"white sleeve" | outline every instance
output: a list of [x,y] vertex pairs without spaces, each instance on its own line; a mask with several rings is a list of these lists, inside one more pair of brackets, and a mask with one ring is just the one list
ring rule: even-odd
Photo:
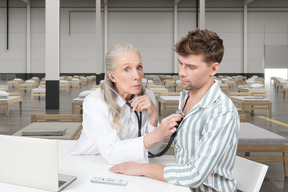
[[[148,134],[152,132],[157,129],[159,125],[159,121],[158,120],[157,127],[155,127],[149,123],[149,116],[148,118],[145,126],[147,127],[145,135],[146,134]],[[146,88],[145,93],[151,100],[154,104],[157,109],[156,99],[154,95],[153,91],[149,90],[151,89],[147,89]],[[148,150],[154,154],[158,153],[160,151],[160,147],[163,145],[164,141],[162,141],[155,145],[150,149]]]
[[101,100],[96,98],[91,96],[85,99],[83,105],[83,131],[88,137],[97,147],[102,156],[111,164],[115,164],[128,161],[133,161],[145,163],[148,162],[147,155],[148,151],[144,147],[143,137],[135,138],[129,138],[122,140],[119,137],[116,130],[113,125],[109,112],[107,105]]

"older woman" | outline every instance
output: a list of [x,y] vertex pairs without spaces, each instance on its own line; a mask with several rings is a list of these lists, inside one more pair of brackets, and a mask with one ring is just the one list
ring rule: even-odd
[[158,114],[155,106],[156,102],[153,92],[148,89],[143,88],[142,83],[142,79],[144,75],[140,52],[133,45],[126,43],[118,44],[111,47],[106,54],[106,69],[105,82],[101,84],[100,88],[96,90],[85,98],[83,105],[83,129],[80,137],[71,153],[74,154],[96,154],[100,153],[109,163],[114,164],[127,161],[148,162],[148,152],[152,147],[157,150],[162,141],[173,134],[175,130],[176,121],[180,120],[179,116],[175,115],[174,119],[163,120],[157,129],[158,119]]

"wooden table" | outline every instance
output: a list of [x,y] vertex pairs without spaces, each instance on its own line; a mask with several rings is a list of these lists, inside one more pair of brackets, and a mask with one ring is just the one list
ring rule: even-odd
[[62,136],[40,136],[42,135],[34,136],[24,136],[27,137],[31,137],[42,138],[51,139],[70,140],[74,140],[80,132],[82,129],[82,123],[80,122],[36,122],[28,125],[22,129],[12,135],[17,136],[22,136],[22,132],[26,130],[32,129],[33,130],[41,130],[57,129],[66,128],[65,134]]
[[266,99],[268,97],[268,93],[266,89],[260,89],[244,88],[239,88],[238,91],[241,92],[248,92],[250,96],[265,96]]
[[224,91],[229,92],[229,85],[227,84],[220,84],[220,88],[222,91],[226,90]]
[[282,136],[275,133],[269,131],[265,129],[254,125],[250,123],[246,123],[240,122],[240,130],[239,134],[237,152],[242,153],[244,158],[258,162],[280,162],[284,164],[284,169],[285,177],[288,177],[288,143],[286,138]]
[[6,98],[0,98],[0,109],[5,109],[6,111],[6,116],[9,117],[9,106],[16,103],[19,103],[20,113],[22,112],[22,97],[20,96],[9,96]]
[[81,84],[82,84],[80,80],[71,80],[70,83],[71,81],[71,86],[74,86],[75,85],[79,88],[81,88]]
[[0,91],[4,91],[8,92],[9,86],[7,85],[0,85]]
[[62,90],[66,90],[67,95],[70,91],[71,93],[71,86],[72,86],[70,82],[68,83],[60,83],[59,85],[59,89]]
[[153,87],[149,88],[151,91],[153,91],[153,92],[155,96],[160,94],[163,93],[167,93],[168,91],[168,89],[163,87]]
[[33,88],[31,92],[31,99],[32,101],[34,96],[38,96],[38,97],[40,101],[40,96],[46,96],[46,91],[45,87],[42,87],[38,88]]
[[283,98],[285,98],[285,92],[288,92],[288,85],[285,85],[283,88]]
[[29,84],[31,83],[24,84],[26,83],[22,84],[19,84],[19,88],[20,90],[24,90],[24,92],[25,92],[30,89],[31,91],[32,89],[37,87],[37,84],[31,84],[33,83]]
[[15,87],[18,89],[19,84],[23,83],[23,80],[11,80],[13,81],[8,81],[7,84],[9,87],[10,85],[14,88]]
[[251,115],[254,115],[254,110],[268,110],[269,114],[269,117],[272,117],[272,104],[269,99],[265,98],[262,96],[230,96],[230,97],[234,104],[238,104],[241,106],[242,114],[246,113],[245,112],[245,110],[251,110]]
[[179,96],[171,96],[167,95],[169,96],[159,96],[158,100],[159,114],[160,116],[161,112],[161,104],[163,104],[163,115],[166,116],[167,109],[175,109],[179,108],[177,106],[179,102]]
[[83,107],[82,106],[84,99],[85,98],[83,98],[78,97],[74,99],[72,103],[72,114],[76,113],[75,112],[75,110],[79,109],[80,111],[80,113],[82,113]]

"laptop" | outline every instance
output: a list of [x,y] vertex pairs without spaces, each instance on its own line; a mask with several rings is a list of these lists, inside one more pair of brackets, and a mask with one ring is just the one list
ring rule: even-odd
[[3,182],[18,185],[41,189],[55,192],[60,191],[66,187],[78,177],[68,175],[58,174],[58,144],[56,140],[54,140],[16,136],[0,135],[0,182]]

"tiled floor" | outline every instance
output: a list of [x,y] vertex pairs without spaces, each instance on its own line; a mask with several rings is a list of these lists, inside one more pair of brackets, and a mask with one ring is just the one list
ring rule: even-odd
[[[90,82],[89,86],[83,85],[82,88],[73,87],[71,93],[68,94],[64,91],[60,91],[60,110],[45,110],[45,97],[41,97],[39,101],[36,97],[32,102],[31,99],[31,91],[23,92],[23,110],[21,114],[19,112],[19,105],[17,104],[11,105],[9,115],[7,118],[4,110],[0,110],[0,134],[10,135],[16,132],[29,124],[31,120],[30,118],[31,114],[37,113],[40,114],[50,113],[71,114],[72,109],[72,100],[77,97],[80,92],[82,91],[91,89],[92,86]],[[284,123],[282,125],[276,122],[272,122],[261,118],[261,116],[268,117],[267,111],[256,111],[254,116],[251,117],[251,123],[271,131],[288,138],[288,97],[286,94],[286,98],[283,98],[282,90],[277,93],[272,85],[267,84],[266,88],[269,92],[269,97],[272,102],[272,119]],[[283,164],[279,163],[266,163],[269,167],[268,171],[261,189],[261,192],[284,192],[288,191],[288,177],[287,180],[284,176]],[[7,84],[7,81],[0,81],[0,84]],[[10,88],[10,91],[19,91],[15,88]],[[175,112],[173,111],[168,111],[168,114]],[[170,149],[168,153],[174,153]]]

